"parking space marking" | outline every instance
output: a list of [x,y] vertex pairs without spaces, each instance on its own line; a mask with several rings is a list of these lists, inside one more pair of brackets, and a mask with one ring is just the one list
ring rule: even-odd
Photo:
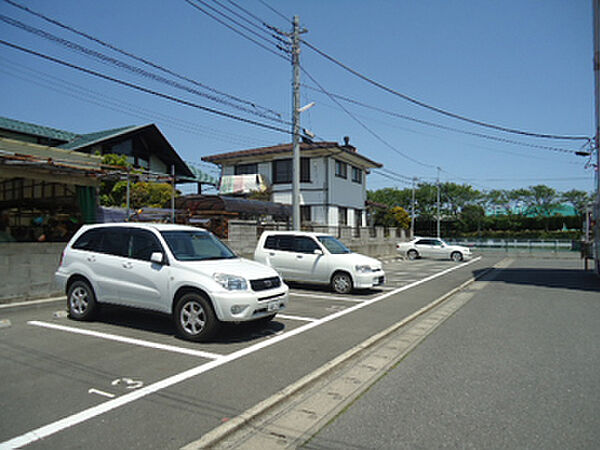
[[355,302],[361,302],[365,300],[356,299],[349,297],[330,296],[326,295],[316,295],[310,294],[296,293],[290,292],[289,295],[292,296],[306,297],[315,298],[320,298],[324,299],[337,300]]
[[467,262],[457,265],[413,283],[399,288],[325,317],[314,322],[308,323],[285,333],[275,336],[271,340],[262,341],[219,358],[179,373],[116,398],[71,415],[49,424],[38,428],[4,442],[0,442],[0,448],[7,448],[22,447],[37,441],[78,424],[94,418],[100,415],[187,380],[238,359],[305,332],[323,324],[334,320],[387,298],[391,296],[417,286],[478,261],[482,258],[478,257]]
[[22,302],[18,302],[3,304],[0,305],[0,309],[12,308],[15,307],[26,306],[37,305],[62,301],[66,301],[66,296],[60,296],[62,297],[57,297],[38,300],[31,300]]
[[110,393],[95,389],[96,388],[92,388],[88,390],[89,395],[90,394],[97,394],[106,397],[110,398],[114,398],[115,396],[115,394]]
[[280,318],[285,319],[302,321],[313,322],[314,322],[320,319],[304,317],[292,315],[278,314],[277,317]]
[[125,337],[112,334],[99,332],[39,321],[28,321],[27,323],[30,325],[52,329],[79,334],[135,345],[150,348],[178,353],[214,360],[224,357],[223,355],[180,347],[146,341],[138,339]]

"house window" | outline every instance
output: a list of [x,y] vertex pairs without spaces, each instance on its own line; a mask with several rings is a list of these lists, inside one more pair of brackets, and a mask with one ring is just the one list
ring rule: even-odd
[[362,210],[358,209],[355,209],[355,215],[354,213],[355,219],[355,227],[358,228],[362,227]]
[[362,171],[361,169],[356,167],[352,167],[352,181],[358,183],[362,183]]
[[341,226],[346,226],[348,222],[348,216],[347,212],[348,212],[346,207],[338,207],[338,224]]
[[241,164],[235,165],[234,170],[234,175],[255,174],[259,173],[258,172],[258,167],[257,163],[251,163],[247,164]]
[[347,164],[343,162],[336,160],[335,163],[335,175],[342,178],[346,179],[347,177]]
[[[292,183],[292,158],[286,159],[274,160],[272,164],[272,176],[273,184],[284,183]],[[310,182],[310,158],[300,158],[300,182]]]
[[312,218],[311,217],[311,206],[309,205],[302,205],[301,204],[300,209],[301,222],[311,222]]

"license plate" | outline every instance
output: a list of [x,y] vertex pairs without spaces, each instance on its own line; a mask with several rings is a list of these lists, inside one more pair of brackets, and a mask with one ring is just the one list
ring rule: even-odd
[[279,302],[275,301],[273,302],[268,303],[267,309],[269,311],[267,312],[277,311],[279,308]]

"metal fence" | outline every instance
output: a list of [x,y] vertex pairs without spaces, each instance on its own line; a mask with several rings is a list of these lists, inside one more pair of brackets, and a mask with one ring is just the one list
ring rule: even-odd
[[564,252],[581,252],[581,242],[569,240],[533,240],[483,239],[447,239],[448,243],[466,246],[477,250],[486,251],[526,252],[530,253],[547,252],[557,253]]

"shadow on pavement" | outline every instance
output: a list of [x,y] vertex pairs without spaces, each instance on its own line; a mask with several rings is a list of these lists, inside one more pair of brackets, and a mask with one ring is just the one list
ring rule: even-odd
[[[507,269],[498,269],[483,276],[480,280],[487,281],[555,288],[600,292],[600,278],[594,272],[575,269],[535,268],[509,268]],[[475,277],[479,276],[485,269],[473,271]]]
[[[144,310],[113,305],[102,305],[100,312],[94,321],[98,323],[103,323],[115,326],[150,332],[176,338],[193,345],[195,343],[181,339],[176,334],[172,318],[167,315]],[[221,323],[216,335],[204,343],[236,343],[250,342],[283,332],[285,325],[276,319],[267,323],[258,321],[235,323]]]

